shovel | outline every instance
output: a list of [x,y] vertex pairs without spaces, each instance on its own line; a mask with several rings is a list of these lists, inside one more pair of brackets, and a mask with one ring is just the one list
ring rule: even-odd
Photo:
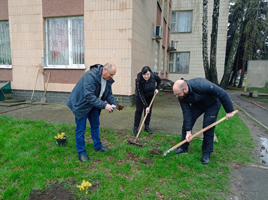
[[33,91],[31,97],[30,102],[28,103],[32,103],[33,98],[35,90],[37,83],[39,73],[39,69],[38,68],[37,77],[36,75],[36,80]]
[[[205,128],[201,130],[195,134],[191,136],[191,139],[195,137],[201,133],[202,133],[207,130],[211,128],[221,122],[225,120],[226,118],[227,117],[223,117],[223,118],[213,123]],[[184,140],[176,145],[174,146],[170,149],[164,152],[163,156],[165,156],[169,153],[174,150],[178,147],[187,142],[186,138],[185,140]],[[234,114],[238,113],[238,110],[236,110],[233,112]]]
[[[142,144],[138,143],[137,142],[137,138],[138,138],[141,131],[143,125],[145,121],[148,114],[147,112],[143,120],[141,125],[140,126],[138,133],[135,139],[136,140],[126,140],[131,144],[136,145],[142,147]],[[156,95],[155,93],[150,103],[149,108],[150,109]]]
[[50,77],[50,73],[49,73],[46,86],[44,94],[43,98],[42,96],[40,103],[41,101],[41,104],[45,104],[46,100],[46,97],[45,97],[48,86],[49,81]]

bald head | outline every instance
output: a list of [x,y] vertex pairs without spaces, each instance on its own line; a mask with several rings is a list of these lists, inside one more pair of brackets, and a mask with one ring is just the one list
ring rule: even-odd
[[102,75],[103,79],[108,80],[111,78],[113,78],[113,77],[116,73],[116,67],[114,63],[110,62],[109,62],[105,64],[103,68]]
[[173,86],[173,91],[176,96],[176,97],[180,97],[182,98],[186,96],[188,92],[188,87],[187,83],[183,80],[179,80],[175,81],[175,82]]

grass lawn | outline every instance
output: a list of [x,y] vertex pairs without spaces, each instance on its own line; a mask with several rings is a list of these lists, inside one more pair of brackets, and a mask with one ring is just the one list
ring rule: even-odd
[[[257,91],[259,93],[264,93],[268,94],[268,89],[264,88],[255,88],[251,87],[253,88],[247,88],[247,92],[249,92],[247,93]],[[240,88],[229,85],[228,85],[227,89],[228,87],[228,89],[237,91],[244,92],[245,88],[245,86],[243,86]]]
[[[229,185],[231,166],[245,164],[252,160],[251,154],[253,147],[253,142],[249,131],[237,114],[231,120],[221,122],[215,129],[219,142],[214,144],[214,151],[211,156],[211,162],[207,165],[202,165],[200,161],[202,154],[201,150],[202,140],[194,139],[189,149],[189,154],[175,155],[174,151],[165,156],[159,155],[152,155],[148,152],[152,149],[165,151],[180,142],[181,137],[175,136],[166,136],[160,133],[149,135],[144,132],[140,134],[139,141],[145,145],[141,148],[127,144],[127,138],[133,138],[130,132],[112,132],[105,129],[101,129],[101,138],[104,146],[110,147],[113,151],[106,153],[97,152],[93,150],[93,143],[90,137],[90,128],[87,129],[86,138],[86,149],[91,160],[86,163],[78,162],[74,136],[75,126],[49,123],[42,121],[19,120],[4,116],[0,116],[0,199],[28,199],[32,190],[48,190],[60,185],[73,195],[75,199],[177,199],[223,199],[230,192]],[[54,136],[64,131],[67,137],[67,145],[64,147],[56,145]],[[75,186],[81,184],[83,180],[93,183],[86,194]],[[222,108],[217,119],[222,118],[225,114]]]

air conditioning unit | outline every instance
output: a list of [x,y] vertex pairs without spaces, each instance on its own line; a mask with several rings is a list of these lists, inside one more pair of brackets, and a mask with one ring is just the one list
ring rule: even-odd
[[171,42],[170,46],[171,50],[176,50],[177,48],[176,49],[177,45],[177,41],[171,40]]
[[155,39],[162,39],[162,27],[160,26],[156,26],[156,30]]

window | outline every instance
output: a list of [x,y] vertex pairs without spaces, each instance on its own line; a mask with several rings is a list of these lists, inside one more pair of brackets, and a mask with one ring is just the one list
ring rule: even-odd
[[84,62],[84,21],[83,17],[65,17],[63,18],[50,18],[46,19],[46,67],[59,68],[80,68],[85,69]]
[[169,68],[169,72],[178,73],[189,73],[189,69],[190,53],[188,52],[178,52],[176,53],[170,53]]
[[9,24],[9,22],[7,21],[0,21],[0,68],[12,68],[11,64],[12,64],[11,54],[10,41]]
[[192,11],[180,11],[176,12],[172,12],[171,27],[171,33],[177,32],[182,33],[184,33],[191,32],[192,24]]

